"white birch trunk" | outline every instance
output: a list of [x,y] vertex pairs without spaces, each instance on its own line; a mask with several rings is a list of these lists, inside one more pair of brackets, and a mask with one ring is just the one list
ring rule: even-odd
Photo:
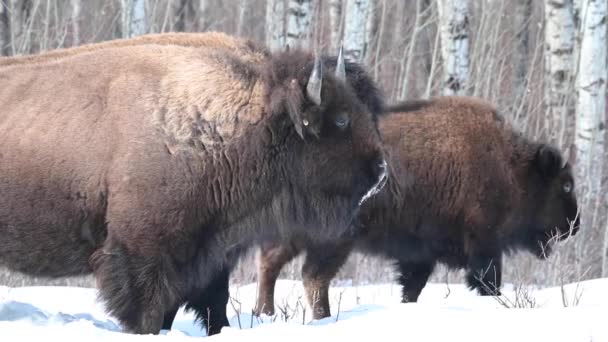
[[[575,30],[572,0],[545,0],[545,62],[546,76],[545,93],[547,109],[547,116],[545,122],[548,133],[555,138],[564,128],[566,120],[571,114],[571,103],[573,103],[573,91],[572,87],[574,64],[573,54],[575,41]],[[562,139],[563,133],[557,139]]]
[[[608,76],[606,61],[607,57],[607,24],[607,5],[606,0],[583,0],[580,7],[581,37],[578,76],[576,86],[577,91],[576,114],[576,134],[575,138],[576,154],[576,165],[579,176],[578,181],[587,191],[587,196],[593,201],[599,196],[603,195],[601,191],[602,165],[604,154],[604,146],[606,98],[606,80]],[[602,277],[608,273],[607,255],[608,241],[608,232],[606,232],[602,261]],[[582,219],[589,219],[588,215]]]
[[250,3],[246,0],[240,0],[240,2],[238,8],[238,19],[236,32],[237,36],[239,36],[243,35],[243,30],[245,26],[246,18],[246,14],[248,10],[248,6],[246,6]]
[[362,61],[365,47],[367,18],[369,4],[369,0],[347,0],[345,8],[344,41],[344,57],[353,61]]
[[378,8],[378,0],[367,0],[368,4],[366,16],[365,36],[363,56],[364,55],[363,59],[369,66],[371,60],[372,52],[372,44],[378,30],[378,20],[377,16]]
[[330,50],[333,52],[338,50],[340,46],[340,41],[342,22],[342,13],[343,5],[342,0],[329,0],[328,8],[329,16],[330,36]]
[[465,94],[468,81],[469,67],[469,4],[467,0],[437,0],[439,18],[441,46],[441,53],[443,64],[443,95],[463,95]]
[[515,67],[514,87],[516,98],[516,103],[522,101],[526,91],[527,83],[528,67],[530,55],[530,39],[529,28],[532,15],[532,0],[518,0],[516,7],[514,25],[516,32],[516,38]]
[[9,23],[9,29],[10,37],[9,42],[12,55],[17,55],[21,53],[21,47],[18,43],[25,40],[21,37],[23,29],[27,27],[26,23],[25,16],[23,12],[23,3],[19,0],[10,0],[2,2],[9,7],[8,11]]
[[286,43],[291,47],[298,47],[307,48],[311,46],[312,21],[313,9],[313,0],[288,0],[287,23]]
[[285,34],[285,0],[267,0],[266,5],[266,45],[272,50],[276,50],[283,49],[286,43]]
[[133,9],[131,23],[131,36],[135,36],[142,35],[147,33],[147,22],[145,6],[145,0],[133,0]]
[[198,11],[198,31],[201,32],[209,30],[209,29],[211,25],[211,20],[209,20],[209,6],[210,1],[208,0],[199,0]]
[[121,18],[122,20],[122,35],[126,38],[145,34],[147,31],[145,5],[145,0],[121,0],[122,14]]
[[72,27],[72,46],[76,46],[80,44],[80,30],[79,21],[81,8],[81,4],[80,0],[73,0],[71,1],[72,11],[72,15],[71,19]]
[[7,5],[0,1],[0,55],[9,55],[10,33],[10,19],[8,10]]

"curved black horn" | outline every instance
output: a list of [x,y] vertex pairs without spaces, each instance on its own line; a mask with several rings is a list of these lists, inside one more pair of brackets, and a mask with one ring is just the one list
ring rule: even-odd
[[341,46],[340,48],[336,66],[336,72],[335,70],[336,78],[337,78],[341,80],[346,80],[345,65],[343,54],[343,47]]
[[319,105],[321,104],[321,95],[323,67],[321,62],[320,57],[316,52],[315,57],[313,69],[312,71],[306,88],[308,97],[316,104]]

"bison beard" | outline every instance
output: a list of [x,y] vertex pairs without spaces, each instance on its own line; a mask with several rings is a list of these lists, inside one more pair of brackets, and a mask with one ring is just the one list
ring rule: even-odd
[[577,202],[573,190],[572,168],[563,161],[560,153],[550,146],[530,141],[514,131],[502,119],[491,105],[472,98],[445,97],[432,100],[407,102],[387,109],[395,113],[380,118],[380,129],[390,157],[391,174],[387,187],[361,209],[359,234],[352,238],[344,237],[333,242],[319,244],[306,239],[293,239],[289,242],[263,241],[260,246],[258,299],[256,313],[274,314],[274,287],[281,268],[301,251],[307,252],[301,273],[308,301],[313,310],[313,318],[318,319],[330,316],[328,292],[330,282],[353,250],[394,260],[402,290],[402,302],[416,302],[436,264],[441,262],[450,268],[467,269],[466,282],[481,295],[500,295],[503,254],[524,249],[541,258],[547,257],[555,233],[562,239],[577,233],[579,224]]
[[[383,155],[375,119],[339,73],[323,72],[321,63],[304,50],[271,54],[251,43],[237,44],[234,38],[214,34],[222,43],[190,45],[186,43],[113,43],[70,50],[47,57],[27,57],[28,61],[0,63],[0,159],[0,264],[28,273],[53,277],[95,272],[100,295],[110,313],[119,319],[126,331],[138,333],[159,333],[166,311],[172,311],[187,298],[194,298],[193,304],[209,306],[226,299],[225,284],[231,260],[258,239],[289,239],[299,236],[319,242],[335,239],[348,231],[364,195],[384,185]],[[198,317],[207,321],[211,332],[227,322],[214,311]],[[348,125],[335,124],[346,116]]]

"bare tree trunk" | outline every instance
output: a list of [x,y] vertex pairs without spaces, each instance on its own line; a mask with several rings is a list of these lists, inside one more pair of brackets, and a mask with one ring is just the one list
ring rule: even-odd
[[[9,4],[9,15],[10,27],[9,31],[11,36],[10,39],[11,55],[17,55],[28,51],[30,47],[30,41],[29,37],[31,33],[30,20],[31,10],[32,4],[30,0],[8,0]],[[3,2],[6,4],[6,0]]]
[[285,28],[285,0],[267,0],[266,7],[266,45],[272,50],[282,49],[286,45]]
[[147,27],[145,7],[145,0],[121,0],[122,18],[122,33],[123,37],[133,37],[147,33]]
[[376,40],[375,55],[374,57],[373,72],[374,79],[378,79],[379,66],[380,62],[380,52],[382,47],[384,32],[386,26],[387,6],[386,0],[382,0],[381,6],[382,8],[380,20],[379,25],[379,32]]
[[545,120],[546,129],[553,140],[561,143],[565,133],[564,128],[572,112],[572,86],[574,62],[573,57],[575,31],[572,0],[545,0],[545,43],[546,95],[547,114]]
[[174,0],[173,7],[173,15],[175,18],[174,30],[178,32],[182,32],[186,31],[186,26],[188,7],[189,0]]
[[414,25],[411,39],[407,47],[407,51],[404,50],[403,56],[401,60],[401,74],[402,72],[401,80],[401,90],[399,95],[399,99],[403,99],[407,98],[409,89],[409,78],[411,66],[415,58],[414,55],[417,43],[417,38],[419,33],[422,29],[420,23],[422,15],[422,5],[423,0],[416,0],[416,9]]
[[212,22],[209,17],[210,15],[209,10],[210,4],[210,0],[199,0],[198,11],[198,31],[200,32],[209,30],[210,27]]
[[10,47],[10,36],[11,38],[10,29],[10,20],[8,8],[8,5],[1,1],[0,2],[0,55],[8,56],[10,53],[9,45]]
[[530,45],[529,29],[532,13],[532,0],[518,0],[516,5],[516,10],[514,18],[514,27],[516,30],[516,49],[514,66],[515,64],[514,90],[517,101],[513,102],[518,103],[522,99],[525,93],[527,85],[528,65],[530,62]]
[[299,47],[306,48],[311,46],[312,21],[313,9],[313,0],[288,0],[287,21],[286,43],[291,47]]
[[468,81],[469,67],[469,5],[468,0],[437,0],[438,8],[441,45],[441,52],[443,64],[443,91],[444,95],[461,95],[465,94]]
[[72,26],[72,46],[76,46],[80,44],[80,31],[79,20],[80,16],[81,4],[80,0],[71,0],[72,12],[72,16],[71,20]]
[[342,13],[343,5],[342,0],[329,0],[329,15],[330,37],[330,47],[331,51],[337,51],[341,43],[340,41],[342,22]]
[[245,0],[241,0],[239,3],[238,10],[238,19],[236,33],[239,36],[243,35],[242,34],[243,28],[245,25],[245,20],[248,7],[247,5],[249,2]]
[[344,37],[344,57],[358,62],[363,60],[364,54],[366,34],[367,16],[369,4],[369,0],[347,0],[346,3],[345,14]]
[[362,60],[369,66],[372,55],[372,48],[374,40],[374,37],[376,37],[378,32],[378,27],[379,25],[377,16],[378,12],[379,0],[367,0],[368,4],[366,16],[365,37],[364,45],[364,49],[363,53],[364,57]]
[[[606,105],[606,80],[608,76],[606,61],[607,57],[606,27],[607,13],[607,5],[606,0],[582,0],[580,12],[581,28],[581,36],[578,79],[577,77],[576,130],[575,142],[576,150],[576,162],[579,180],[587,191],[587,196],[593,201],[599,196],[604,196],[601,192],[602,166],[604,154],[604,144]],[[607,254],[608,242],[608,231],[605,235],[602,256],[602,276],[606,276],[608,272]],[[588,216],[583,218],[591,219]]]

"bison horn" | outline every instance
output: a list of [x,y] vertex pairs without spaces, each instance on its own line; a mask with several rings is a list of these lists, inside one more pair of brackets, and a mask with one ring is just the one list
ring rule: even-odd
[[343,55],[343,47],[341,46],[340,48],[336,66],[336,70],[335,73],[337,78],[344,81],[346,80],[345,65],[345,63]]
[[312,71],[306,88],[308,97],[317,105],[321,105],[321,98],[322,78],[323,70],[321,61],[319,55],[315,52],[315,57],[313,69]]

